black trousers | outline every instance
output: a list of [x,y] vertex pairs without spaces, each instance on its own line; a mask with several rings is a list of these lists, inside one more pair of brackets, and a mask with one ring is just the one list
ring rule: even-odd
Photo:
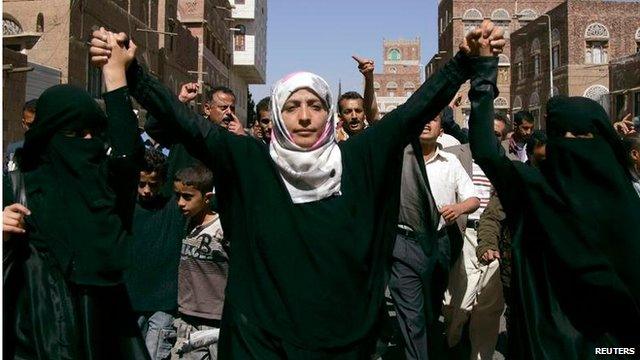
[[396,310],[399,324],[404,340],[406,358],[410,360],[442,359],[445,355],[445,341],[442,324],[438,320],[441,313],[443,295],[447,287],[451,256],[451,248],[447,231],[441,231],[431,254],[426,255],[418,242],[414,239],[399,234],[396,238],[393,251],[393,260],[389,284],[389,288]]
[[238,360],[249,360],[253,359],[266,360],[277,360],[282,359],[297,360],[370,360],[375,350],[375,342],[376,338],[372,336],[355,345],[337,349],[315,350],[307,350],[295,346],[253,324],[242,314],[227,303],[224,308],[218,350],[218,360],[225,360],[231,359]]

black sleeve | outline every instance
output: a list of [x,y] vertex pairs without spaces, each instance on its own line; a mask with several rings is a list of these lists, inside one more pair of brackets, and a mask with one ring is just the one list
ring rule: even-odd
[[172,135],[175,131],[175,129],[170,129],[167,125],[163,126],[162,122],[158,120],[153,116],[149,113],[147,113],[144,125],[144,129],[147,134],[155,141],[165,148],[171,148],[172,145],[174,145],[174,139]]
[[216,173],[230,174],[227,162],[228,138],[234,136],[224,129],[205,120],[198,114],[180,102],[175,94],[157,79],[152,76],[140,65],[135,60],[127,71],[127,81],[133,97],[157,120],[158,124],[166,129],[165,135],[171,134],[164,140],[183,144],[189,153]]
[[463,129],[455,122],[453,109],[448,106],[441,112],[441,121],[442,127],[445,133],[454,137],[463,144],[469,143],[468,134],[468,129]]
[[473,158],[485,173],[497,191],[504,208],[510,208],[517,197],[515,192],[519,188],[512,183],[519,179],[515,164],[507,158],[501,145],[493,131],[494,108],[493,100],[499,94],[496,86],[497,70],[497,57],[493,63],[473,64],[479,68],[474,71],[475,75],[471,78],[471,87],[469,93],[471,105],[469,140]]
[[143,144],[138,132],[136,117],[133,110],[128,88],[124,87],[103,94],[108,121],[107,134],[110,145],[110,150],[108,164],[108,183],[116,195],[116,208],[121,217],[125,227],[130,229],[135,204],[136,188],[139,178],[139,171],[144,152]]

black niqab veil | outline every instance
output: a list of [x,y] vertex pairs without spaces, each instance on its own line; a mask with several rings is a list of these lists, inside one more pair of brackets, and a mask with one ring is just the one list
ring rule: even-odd
[[[546,149],[547,157],[539,170],[520,164],[515,164],[523,194],[519,204],[523,220],[515,224],[513,248],[513,286],[515,292],[513,331],[509,338],[524,358],[545,359],[583,359],[595,357],[594,348],[598,346],[637,346],[640,342],[640,268],[640,200],[634,192],[625,168],[624,152],[607,115],[599,104],[589,99],[576,97],[555,97],[548,102],[547,118],[549,139]],[[578,135],[593,134],[593,138],[564,138],[566,131]]]
[[[122,225],[113,210],[116,206],[116,196],[107,184],[108,177],[106,145],[102,135],[106,127],[106,116],[93,99],[84,91],[69,85],[60,85],[47,89],[38,100],[36,118],[30,130],[26,133],[23,151],[20,155],[20,166],[25,175],[25,183],[27,190],[27,202],[33,213],[28,222],[31,243],[51,251],[68,279],[82,284],[118,283],[125,262],[121,247],[124,242]],[[87,140],[81,135],[88,131],[93,137]]]

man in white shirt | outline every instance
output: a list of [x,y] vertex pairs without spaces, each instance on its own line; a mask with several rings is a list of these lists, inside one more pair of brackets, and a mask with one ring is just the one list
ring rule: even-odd
[[[450,266],[451,254],[459,254],[462,236],[455,220],[462,215],[471,213],[477,209],[480,203],[471,179],[456,156],[443,151],[437,140],[442,131],[439,115],[426,125],[420,137],[420,149],[406,148],[405,153],[401,193],[401,205],[397,236],[393,251],[393,261],[389,287],[395,306],[400,327],[404,340],[405,355],[407,359],[421,359],[436,358],[443,353],[442,329],[438,322]],[[414,196],[419,191],[430,189],[429,200]],[[430,212],[430,207],[435,205],[437,212]],[[422,155],[414,153],[421,150]]]
[[[524,162],[528,161],[526,150],[526,142],[532,133],[534,128],[535,121],[531,113],[527,111],[519,111],[514,116],[514,132],[510,140],[503,140],[502,144],[509,159]],[[495,116],[499,116],[497,112]]]

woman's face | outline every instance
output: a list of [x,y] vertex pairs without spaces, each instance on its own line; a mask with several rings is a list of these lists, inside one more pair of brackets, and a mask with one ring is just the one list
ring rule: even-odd
[[316,143],[324,131],[326,123],[328,119],[328,111],[322,100],[314,93],[307,89],[299,89],[292,94],[287,100],[283,106],[281,114],[285,125],[295,144],[303,148],[309,148]]

